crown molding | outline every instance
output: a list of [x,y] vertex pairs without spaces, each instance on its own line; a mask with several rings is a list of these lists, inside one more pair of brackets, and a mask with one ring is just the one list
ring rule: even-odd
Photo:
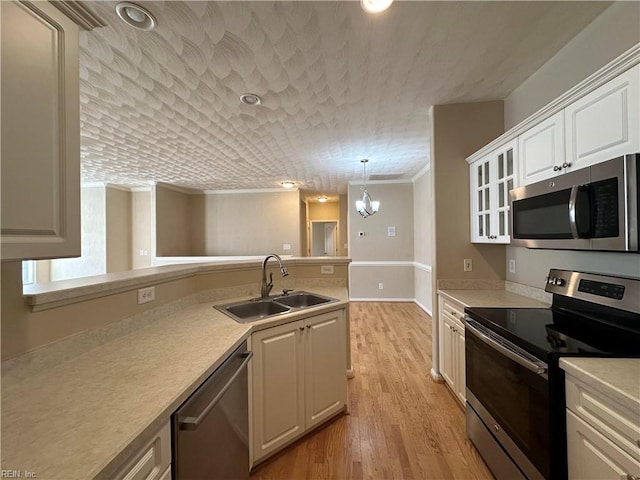
[[204,192],[201,190],[184,187],[179,186],[161,182],[156,182],[154,187],[160,187],[190,195],[198,195]]
[[205,190],[201,193],[214,195],[223,194],[242,194],[265,193],[284,193],[299,192],[299,187],[295,187],[290,189],[279,188],[263,189],[239,189],[217,190]]
[[468,157],[466,161],[471,164],[504,144],[515,139],[539,123],[555,114],[589,93],[636,65],[640,62],[640,43],[638,43],[609,63],[527,118],[485,146]]
[[[367,181],[366,184],[367,186],[372,185],[396,184],[409,184],[413,183],[413,179],[398,179],[394,180],[379,180]],[[348,182],[349,185],[366,185],[362,180],[353,180]]]
[[83,2],[74,0],[53,0],[49,2],[83,29],[89,31],[96,28],[108,26],[102,19],[87,7]]
[[426,165],[411,178],[411,181],[414,183],[421,177],[429,171],[431,167],[431,162],[429,161]]

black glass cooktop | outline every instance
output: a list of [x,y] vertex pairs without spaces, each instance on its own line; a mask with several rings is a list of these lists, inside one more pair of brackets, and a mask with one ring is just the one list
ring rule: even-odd
[[599,319],[587,313],[583,315],[554,308],[473,308],[464,309],[468,316],[537,357],[549,363],[555,357],[562,355],[587,355],[640,356],[640,318],[626,315],[618,323],[608,321],[612,318],[610,314]]

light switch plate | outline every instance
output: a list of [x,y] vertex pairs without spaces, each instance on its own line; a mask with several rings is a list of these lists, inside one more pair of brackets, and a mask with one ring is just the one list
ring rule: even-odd
[[516,271],[516,264],[515,259],[510,259],[509,262],[509,272],[511,273],[515,273]]
[[283,245],[283,251],[290,251],[291,249],[291,244],[286,243],[284,244]]
[[473,270],[473,266],[472,259],[464,259],[464,262],[463,267],[465,272],[470,272]]
[[394,226],[388,226],[387,229],[388,230],[387,235],[390,237],[395,237],[396,235],[396,227]]

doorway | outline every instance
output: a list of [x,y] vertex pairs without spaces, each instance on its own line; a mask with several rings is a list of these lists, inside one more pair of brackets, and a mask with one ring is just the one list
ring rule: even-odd
[[338,244],[338,221],[311,221],[310,250],[311,256],[337,256]]

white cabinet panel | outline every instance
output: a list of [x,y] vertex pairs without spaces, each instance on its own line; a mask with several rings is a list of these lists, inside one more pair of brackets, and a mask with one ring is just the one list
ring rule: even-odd
[[303,380],[304,361],[303,340],[304,322],[298,321],[258,332],[252,335],[252,347],[254,354],[252,370],[253,396],[254,457],[258,459],[276,450],[298,436],[304,429],[304,385]]
[[2,260],[80,256],[80,148],[78,42],[78,26],[48,2],[27,3],[4,1],[0,3],[1,13],[1,129],[2,133],[1,152],[1,197]]
[[277,451],[317,425],[344,410],[347,400],[346,371],[347,367],[346,338],[346,318],[345,309],[341,309],[257,332],[252,335],[252,348],[254,355],[252,370],[252,423],[253,427],[252,464]]
[[518,146],[515,140],[507,143],[486,156],[470,165],[471,207],[471,242],[476,243],[502,243],[506,244],[510,243],[509,228],[509,212],[508,191],[518,185],[518,176],[517,172],[518,160]]
[[166,472],[171,471],[170,467],[171,459],[171,431],[170,424],[167,422],[153,438],[135,455],[133,460],[114,477],[119,480],[163,480],[166,476]]
[[526,185],[552,177],[561,173],[566,169],[564,158],[564,112],[561,111],[532,128],[518,137],[519,151],[519,167],[520,185]]
[[595,480],[617,480],[640,477],[640,462],[629,455],[602,435],[595,429],[579,418],[572,411],[567,411],[568,473],[568,479]]
[[440,339],[439,345],[440,359],[440,373],[460,402],[464,405],[466,400],[465,348],[465,334],[464,325],[462,321],[464,317],[464,307],[440,296],[439,297]]
[[640,66],[636,66],[565,108],[566,144],[566,160],[572,164],[572,169],[582,168],[626,154],[640,151]]

